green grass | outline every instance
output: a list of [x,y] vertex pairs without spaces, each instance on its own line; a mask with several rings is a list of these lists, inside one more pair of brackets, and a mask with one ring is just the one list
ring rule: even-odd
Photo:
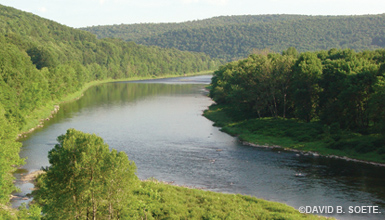
[[322,155],[329,155],[344,156],[355,159],[381,163],[385,163],[385,138],[378,134],[366,135],[341,130],[332,126],[323,125],[317,121],[308,123],[300,122],[294,119],[272,118],[250,118],[247,116],[242,116],[239,112],[235,111],[227,106],[212,105],[209,109],[205,111],[204,116],[213,121],[215,126],[222,127],[222,131],[238,137],[242,141],[248,142],[261,145],[276,145],[285,148],[295,149],[303,151],[308,151],[317,152]]
[[235,194],[229,194],[219,193],[170,185],[153,180],[151,181],[142,181],[138,189],[135,189],[133,194],[134,200],[138,201],[142,208],[131,211],[131,215],[139,219],[214,219],[241,219],[245,220],[250,219],[283,219],[287,220],[308,219],[325,219],[327,218],[306,214],[302,214],[297,210],[285,204],[258,199],[254,197]]

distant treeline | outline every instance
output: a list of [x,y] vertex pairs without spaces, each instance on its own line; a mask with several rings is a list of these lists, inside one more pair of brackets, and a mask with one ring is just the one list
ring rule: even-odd
[[166,48],[175,48],[186,51],[204,52],[212,57],[224,59],[228,61],[247,57],[255,49],[263,49],[267,48],[275,52],[280,52],[294,46],[300,52],[321,50],[349,48],[359,51],[377,49],[385,47],[385,14],[380,15],[348,16],[320,16],[286,15],[226,16],[203,20],[179,23],[118,25],[86,27],[82,29],[92,32],[100,38],[117,38],[146,45],[155,45]]
[[18,156],[20,144],[15,141],[17,133],[24,131],[27,124],[31,119],[31,113],[43,107],[47,107],[47,103],[57,102],[68,95],[80,90],[88,82],[98,80],[153,76],[172,75],[178,75],[212,69],[218,66],[219,62],[202,53],[181,52],[176,49],[164,49],[153,46],[149,47],[138,45],[132,42],[128,43],[118,39],[107,39],[99,40],[92,34],[85,31],[77,30],[39,17],[30,13],[22,12],[12,8],[0,5],[0,157],[0,219],[2,210],[1,205],[9,202],[9,194],[14,190],[11,171],[15,169],[15,165],[19,165],[21,161]]

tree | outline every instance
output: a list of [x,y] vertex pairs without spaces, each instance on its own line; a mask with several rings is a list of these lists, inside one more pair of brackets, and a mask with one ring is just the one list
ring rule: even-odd
[[14,178],[12,174],[16,169],[15,166],[21,165],[24,161],[19,158],[19,151],[22,143],[16,142],[17,132],[16,127],[7,120],[5,116],[5,112],[4,108],[0,105],[0,166],[0,206],[9,202],[10,195],[16,188],[13,184],[13,180]]
[[31,58],[31,61],[35,64],[37,69],[41,69],[44,67],[52,68],[53,67],[57,65],[58,63],[57,59],[51,54],[53,53],[45,48],[32,47],[26,51]]
[[299,59],[298,59],[293,68],[293,74],[291,86],[292,102],[293,100],[294,106],[295,116],[300,119],[310,122],[312,119],[316,117],[316,112],[318,105],[320,88],[318,84],[322,74],[322,64],[320,60],[315,53],[306,52],[300,55]]
[[385,82],[383,77],[381,77],[381,79],[376,86],[376,93],[374,93],[371,97],[369,101],[369,115],[370,119],[373,123],[373,129],[385,135],[385,111],[384,113],[385,105]]
[[51,165],[46,169],[46,173],[39,177],[39,188],[36,192],[35,200],[43,206],[43,212],[47,219],[121,219],[129,205],[131,189],[137,182],[137,178],[135,174],[136,168],[134,162],[130,162],[125,154],[116,150],[110,151],[107,144],[104,143],[102,138],[95,135],[83,133],[74,129],[69,129],[66,134],[58,137],[58,144],[48,153],[49,161]]
[[282,55],[287,56],[297,57],[299,56],[299,52],[297,51],[295,47],[289,47],[288,49],[282,52]]
[[[370,100],[372,100],[371,104],[374,108],[374,104],[381,99],[375,98],[376,99],[371,98],[372,94],[377,90],[382,88],[379,86],[375,86],[378,82],[378,66],[367,61],[353,57],[348,60],[329,60],[325,61],[322,79],[320,80],[320,84],[323,90],[320,94],[320,103],[319,101],[320,117],[321,121],[326,124],[339,123],[340,127],[346,129],[365,131],[369,126],[369,106]],[[372,113],[375,111],[372,107]],[[381,93],[376,93],[376,96]]]

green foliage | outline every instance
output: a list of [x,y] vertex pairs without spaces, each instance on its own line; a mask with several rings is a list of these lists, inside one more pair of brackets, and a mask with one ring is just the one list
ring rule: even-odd
[[385,135],[385,110],[384,112],[385,106],[385,85],[384,78],[380,77],[379,81],[376,86],[374,94],[371,96],[368,102],[369,108],[369,118],[373,121],[373,125],[372,129],[384,135]]
[[212,57],[224,59],[228,61],[244,58],[256,48],[261,49],[268,48],[275,52],[280,52],[290,47],[294,47],[303,52],[307,51],[326,50],[332,48],[351,48],[359,51],[364,50],[377,49],[385,47],[384,29],[385,25],[385,14],[378,15],[350,16],[314,16],[292,15],[263,15],[225,16],[202,20],[179,23],[144,24],[97,26],[81,28],[95,34],[100,38],[117,38],[145,45],[154,45],[166,48],[175,48],[186,51],[204,52]]
[[19,158],[19,154],[21,143],[14,141],[16,140],[17,130],[13,123],[9,122],[5,115],[5,111],[3,107],[0,102],[0,167],[0,219],[16,219],[15,214],[11,209],[6,206],[9,205],[10,194],[17,189],[13,184],[14,177],[12,173],[16,170],[15,166],[22,165],[24,161]]
[[93,80],[116,79],[143,76],[181,75],[193,72],[198,72],[218,67],[219,62],[202,53],[181,52],[175,49],[163,49],[154,46],[148,47],[113,39],[98,40],[95,36],[87,32],[70,28],[25,12],[21,12],[12,8],[0,6],[0,89],[1,93],[0,100],[6,111],[7,118],[15,122],[22,131],[30,112],[53,100],[58,100],[81,89],[84,84]]
[[0,153],[1,151],[0,158],[0,205],[9,203],[9,196],[12,191],[16,190],[15,186],[13,185],[13,181],[14,177],[13,177],[12,173],[15,169],[14,165],[21,165],[23,161],[19,157],[19,153],[21,144],[15,141],[17,133],[17,131],[12,123],[7,120],[4,113],[5,113],[4,108],[0,105]]
[[41,207],[40,207],[35,204],[31,205],[27,210],[25,203],[23,203],[22,206],[19,207],[19,211],[17,214],[18,219],[21,220],[40,220],[42,216],[41,215]]
[[2,207],[0,204],[0,220],[16,220],[18,219],[16,214],[9,208],[4,206]]
[[[114,150],[110,151],[107,146],[100,137],[80,132],[70,128],[66,134],[58,137],[59,143],[49,153],[49,159],[51,166],[47,168],[47,172],[38,177],[37,182],[38,190],[34,192],[34,201],[42,205],[43,219],[240,219],[319,219],[319,217],[299,213],[296,209],[280,203],[266,201],[249,196],[224,194],[169,185],[153,180],[139,182],[134,173],[135,167],[134,163],[129,161],[124,153],[118,153]],[[34,205],[28,210],[21,206],[19,214],[19,219],[40,219],[40,209]]]
[[290,84],[291,96],[294,107],[294,115],[298,118],[305,121],[309,122],[316,117],[316,109],[318,105],[319,94],[321,90],[318,84],[322,74],[322,64],[320,59],[313,53],[308,52],[300,55],[297,61],[293,67],[292,77],[291,86]]
[[291,56],[280,56],[279,54],[259,55],[252,54],[246,59],[236,62],[230,63],[216,71],[212,80],[212,87],[210,91],[210,97],[214,99],[217,103],[231,103],[236,108],[247,114],[250,113],[255,113],[260,117],[270,116],[275,117],[281,116],[286,117],[287,112],[289,107],[287,98],[291,71],[295,58]]
[[[154,46],[148,47],[113,39],[98,40],[94,35],[85,31],[77,30],[31,14],[0,5],[0,129],[0,181],[0,205],[6,204],[9,199],[9,194],[15,189],[12,183],[13,179],[11,173],[21,162],[18,156],[20,144],[15,141],[17,133],[28,131],[32,127],[37,125],[37,121],[42,118],[36,118],[36,113],[57,103],[74,93],[82,89],[84,85],[96,80],[117,79],[136,77],[144,77],[172,75],[176,76],[216,68],[219,62],[202,53],[181,52],[175,49],[164,49]],[[120,200],[119,196],[110,192],[110,200]],[[120,160],[121,156],[116,153],[114,160]],[[117,206],[111,213],[122,208]],[[99,204],[94,205],[105,206]]]
[[58,144],[48,153],[49,161],[51,165],[46,169],[46,173],[40,177],[38,187],[40,188],[35,192],[35,200],[43,206],[44,217],[48,219],[77,219],[90,218],[94,219],[99,218],[120,219],[124,215],[131,201],[130,190],[135,185],[138,180],[135,174],[136,170],[135,164],[129,161],[126,155],[121,152],[119,153],[115,150],[110,151],[107,144],[105,144],[101,138],[94,135],[86,134],[72,129],[68,129],[66,134],[58,137]]
[[341,129],[338,123],[334,123],[330,125],[324,125],[319,121],[305,122],[294,119],[272,118],[242,118],[235,116],[233,106],[227,105],[212,105],[204,112],[204,116],[215,122],[214,125],[222,127],[221,130],[234,136],[238,136],[240,140],[261,145],[269,145],[278,146],[284,148],[291,148],[306,151],[318,152],[323,155],[332,155],[345,156],[357,159],[385,163],[385,140],[384,136],[377,134],[364,135]]
[[32,48],[31,48],[26,51],[31,58],[31,61],[35,64],[37,69],[41,69],[44,67],[51,67],[51,68],[57,65],[58,61],[53,57],[52,53],[43,48],[40,48],[34,47]]
[[[358,154],[377,153],[383,154],[384,142],[384,81],[384,50],[356,52],[350,49],[342,50],[332,49],[328,51],[308,52],[298,54],[291,48],[281,54],[269,54],[251,55],[246,59],[230,63],[219,68],[214,74],[211,85],[210,96],[217,104],[231,106],[231,108],[224,108],[227,116],[238,125],[229,126],[222,122],[223,116],[215,118],[216,124],[225,124],[224,130],[232,134],[242,134],[246,132],[241,138],[249,134],[248,138],[254,139],[255,133],[267,137],[282,137],[290,139],[288,146],[309,142],[321,141],[323,146],[332,149],[352,151]],[[297,128],[296,123],[290,123],[284,120],[274,120],[280,118],[289,118],[311,123],[311,127],[306,127],[306,123]],[[266,117],[272,117],[271,121],[274,125],[272,130],[265,126],[267,122]],[[359,136],[353,138],[343,132],[357,132]],[[312,129],[315,123],[323,126],[317,126],[316,130]],[[255,120],[256,117],[265,119],[260,121]]]

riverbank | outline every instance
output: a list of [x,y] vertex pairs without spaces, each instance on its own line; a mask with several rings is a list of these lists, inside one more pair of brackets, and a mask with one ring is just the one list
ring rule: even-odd
[[175,219],[261,219],[290,219],[294,220],[299,219],[335,219],[307,214],[302,214],[294,208],[282,203],[268,201],[250,196],[235,194],[228,194],[208,191],[180,186],[176,186],[154,180],[150,181],[141,181],[139,190],[134,190],[134,198],[140,201],[146,201],[146,206],[151,208],[147,213],[156,213],[155,219],[162,219],[166,218]]
[[214,122],[214,126],[221,127],[221,130],[233,136],[237,136],[240,141],[246,145],[257,147],[266,147],[297,152],[301,154],[317,156],[323,156],[357,162],[380,166],[385,166],[385,148],[376,149],[372,150],[374,145],[383,143],[381,137],[374,135],[362,135],[350,132],[332,129],[316,122],[308,123],[303,123],[290,119],[275,118],[249,119],[245,116],[240,115],[240,113],[234,112],[227,106],[212,105],[205,111],[203,115],[210,120]]
[[77,100],[82,97],[84,92],[88,90],[91,87],[105,83],[118,82],[129,81],[146,80],[153,79],[170,78],[188,76],[209,75],[213,73],[213,71],[200,71],[202,72],[191,73],[180,75],[163,75],[160,77],[150,76],[138,77],[134,77],[119,79],[110,79],[95,81],[90,82],[85,84],[82,89],[74,93],[70,94],[59,100],[53,100],[47,103],[43,106],[36,109],[27,116],[26,117],[26,123],[21,130],[18,135],[17,140],[27,137],[27,133],[28,135],[37,129],[44,126],[44,121],[47,121],[54,117],[54,116],[60,109],[60,104]]
[[[142,180],[131,190],[130,197],[131,207],[129,215],[132,219],[164,219],[168,218],[173,219],[264,219],[287,219],[289,220],[306,219],[310,220],[315,219],[335,219],[326,217],[300,213],[297,209],[282,203],[268,201],[250,196],[213,192],[186,186],[179,186],[174,184],[174,182],[164,182],[151,178],[152,179]],[[38,171],[27,175],[28,181],[34,181],[37,175],[42,173],[42,171]]]

